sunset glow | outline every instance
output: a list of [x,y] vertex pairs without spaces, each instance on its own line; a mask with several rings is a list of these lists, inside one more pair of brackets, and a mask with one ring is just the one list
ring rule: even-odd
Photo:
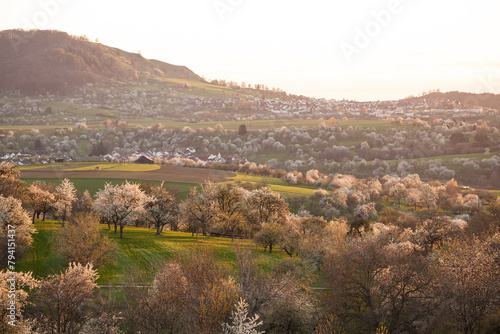
[[378,100],[402,98],[433,89],[500,93],[500,44],[495,41],[495,33],[500,31],[500,3],[488,0],[471,1],[459,0],[432,1],[390,0],[344,2],[338,1],[265,1],[261,0],[149,1],[139,4],[135,1],[122,1],[30,0],[26,1],[1,1],[0,6],[0,30],[20,28],[56,29],[76,35],[86,35],[91,40],[133,52],[140,50],[145,57],[189,67],[196,73],[210,79],[223,79],[251,83],[261,83],[297,94],[337,99]]

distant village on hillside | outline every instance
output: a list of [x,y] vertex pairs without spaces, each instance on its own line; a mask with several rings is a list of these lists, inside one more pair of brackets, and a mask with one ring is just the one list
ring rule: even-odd
[[[246,158],[237,154],[221,155],[221,153],[202,154],[198,154],[194,148],[187,148],[179,148],[172,151],[167,151],[151,150],[144,152],[138,150],[131,154],[123,156],[118,153],[107,154],[103,156],[96,157],[96,161],[116,162],[137,163],[149,164],[156,163],[161,163],[169,159],[182,159],[184,165],[187,159],[191,160],[195,163],[199,164],[214,163],[226,164],[227,163],[236,164],[248,162]],[[0,162],[4,161],[14,163],[18,165],[45,164],[53,163],[74,162],[79,161],[79,159],[71,156],[64,155],[60,157],[54,157],[44,156],[34,153],[11,152],[9,153],[0,153]],[[84,160],[88,161],[89,157]]]
[[[251,96],[218,98],[210,97],[190,96],[190,91],[177,91],[173,89],[148,89],[138,92],[146,83],[137,82],[129,89],[118,82],[106,88],[91,84],[82,87],[70,97],[61,97],[47,95],[32,97],[11,95],[0,98],[0,124],[11,125],[33,124],[34,119],[39,125],[55,125],[61,122],[73,124],[84,121],[103,122],[110,118],[114,121],[123,121],[132,118],[149,118],[163,120],[167,119],[189,123],[208,121],[242,121],[288,119],[396,119],[400,117],[418,118],[425,121],[440,118],[460,120],[470,120],[495,115],[498,110],[482,107],[465,105],[457,101],[437,101],[424,98],[393,101],[378,101],[364,102],[307,97],[303,96],[287,96],[283,98],[272,98]],[[62,109],[53,110],[47,106],[55,103],[68,106]],[[87,110],[99,110],[91,118],[83,116]],[[476,100],[474,105],[481,104]]]

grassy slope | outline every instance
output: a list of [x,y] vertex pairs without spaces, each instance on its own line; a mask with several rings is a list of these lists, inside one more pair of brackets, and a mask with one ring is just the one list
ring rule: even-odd
[[308,196],[313,195],[316,188],[314,187],[300,186],[296,186],[290,185],[284,181],[280,179],[276,178],[269,178],[260,176],[244,174],[238,173],[237,176],[230,178],[234,181],[230,182],[237,184],[240,182],[246,182],[258,184],[265,184],[265,186],[288,197],[293,196]]
[[[237,265],[233,244],[230,239],[198,236],[198,240],[189,233],[167,231],[156,237],[154,230],[126,226],[124,230],[124,239],[120,239],[112,230],[108,231],[106,225],[102,225],[102,233],[107,234],[117,245],[117,250],[113,256],[111,261],[99,269],[99,284],[123,284],[127,274],[134,267],[146,273],[150,272],[154,264],[185,253],[192,250],[206,247],[214,251],[220,262],[236,271]],[[40,277],[60,272],[65,266],[65,261],[60,258],[54,250],[51,238],[55,230],[61,226],[57,221],[48,221],[44,222],[36,221],[35,226],[38,232],[34,237],[33,245],[27,252],[24,259],[17,263],[16,270],[21,271],[33,271],[35,276]],[[269,270],[274,263],[287,256],[284,252],[276,251],[272,254],[264,253],[262,249],[257,250],[251,241],[247,240],[242,242],[242,246],[251,248],[257,259],[257,263],[262,270]]]
[[16,263],[16,271],[32,271],[37,276],[43,276],[58,273],[64,264],[64,261],[57,254],[51,250],[53,243],[52,237],[54,230],[58,228],[59,224],[52,221],[48,221],[44,222],[36,222],[35,226],[37,231],[33,236],[33,244],[26,252],[23,259]]

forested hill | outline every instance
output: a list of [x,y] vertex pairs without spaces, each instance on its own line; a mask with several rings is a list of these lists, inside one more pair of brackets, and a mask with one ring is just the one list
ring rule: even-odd
[[122,81],[145,77],[159,77],[202,80],[199,76],[186,67],[173,65],[159,61],[145,59],[139,54],[130,53],[122,50],[97,43],[90,42],[87,38],[70,36],[66,32],[42,30],[25,31],[21,30],[0,31],[0,91],[20,91],[27,94],[62,93],[68,93],[73,89],[87,83],[102,82],[115,80]]
[[445,106],[448,105],[450,108],[463,106],[464,107],[480,107],[500,110],[500,94],[495,94],[487,93],[477,94],[464,92],[453,91],[449,92],[434,92],[418,97],[410,97],[401,101],[408,102],[429,102],[440,103]]

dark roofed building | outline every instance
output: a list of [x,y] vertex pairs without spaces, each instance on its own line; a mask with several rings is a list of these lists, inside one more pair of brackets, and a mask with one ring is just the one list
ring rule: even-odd
[[153,160],[144,156],[142,156],[138,158],[135,162],[135,163],[140,164],[153,164],[154,162]]

